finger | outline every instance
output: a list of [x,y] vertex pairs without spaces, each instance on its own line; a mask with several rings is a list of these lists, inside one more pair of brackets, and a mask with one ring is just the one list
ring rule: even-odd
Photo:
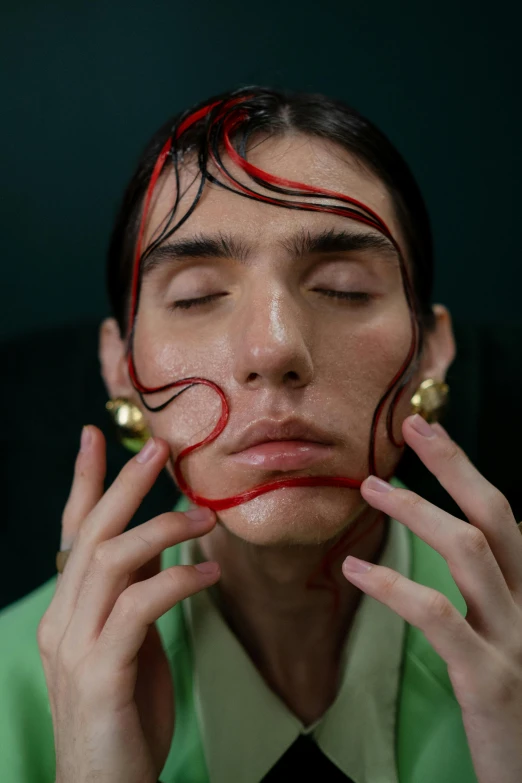
[[[60,550],[66,550],[71,549],[77,536],[84,519],[92,510],[103,494],[106,469],[106,452],[104,435],[98,428],[92,425],[88,425],[83,428],[81,435],[80,448],[75,463],[74,476],[71,490],[62,515]],[[58,572],[57,576],[55,593],[63,579],[63,574]]]
[[160,439],[150,439],[139,454],[129,460],[109,489],[105,493],[83,522],[80,528],[50,609],[53,620],[64,632],[71,618],[84,577],[97,544],[101,541],[119,534],[128,524],[147,492],[149,491],[167,460],[169,452],[167,443]]
[[505,638],[505,629],[513,620],[516,606],[501,571],[484,534],[481,530],[443,511],[413,492],[393,486],[374,477],[368,477],[361,486],[361,494],[370,505],[404,524],[445,559],[468,608],[466,618],[477,631],[482,631],[494,639]]
[[90,662],[102,682],[113,688],[119,686],[115,681],[115,673],[120,672],[134,660],[145,638],[149,626],[180,601],[217,582],[221,574],[218,563],[203,563],[199,565],[213,569],[206,573],[202,572],[197,566],[174,566],[163,571],[151,579],[131,585],[119,597],[100,635],[90,658]]
[[159,438],[150,438],[140,452],[126,463],[112,484],[107,490],[89,517],[88,523],[85,527],[85,535],[87,539],[96,543],[120,534],[132,518],[144,498],[152,487],[170,455],[168,443]]
[[67,549],[71,547],[82,522],[94,507],[103,494],[106,466],[105,439],[103,434],[96,426],[88,425],[82,429],[80,448],[75,462],[74,477],[69,496],[63,512],[62,525],[61,549]]
[[441,427],[433,428],[421,416],[417,415],[406,419],[403,425],[403,433],[406,441],[460,507],[471,524],[479,528],[484,532],[509,588],[522,600],[522,539],[508,501],[501,492],[488,481],[474,466],[463,451],[447,434]]
[[147,578],[151,578],[159,571],[160,562],[158,555],[167,548],[210,531],[216,522],[216,515],[209,509],[198,509],[201,518],[196,518],[194,513],[169,512],[155,518],[114,538],[101,542],[96,548],[81,588],[72,618],[64,637],[64,644],[68,638],[79,650],[86,650],[93,646],[101,632],[120,594],[134,581],[132,577],[140,568],[144,577],[144,567],[152,561],[157,571],[147,573]]
[[343,564],[342,570],[345,577],[358,586],[367,594],[383,603],[409,623],[422,631],[431,645],[447,664],[456,667],[473,667],[482,656],[484,643],[460,613],[446,597],[434,589],[418,584],[389,568],[372,564],[369,570],[357,573],[349,570],[350,562],[358,558],[347,557]]

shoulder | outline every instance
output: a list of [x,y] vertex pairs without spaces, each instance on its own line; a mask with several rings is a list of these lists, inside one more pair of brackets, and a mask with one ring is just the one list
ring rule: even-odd
[[53,597],[56,581],[54,577],[26,596],[0,611],[0,691],[2,695],[0,702],[0,778],[3,783],[30,783],[38,781],[53,783],[54,778],[54,744],[51,715],[44,673],[37,642],[38,625]]

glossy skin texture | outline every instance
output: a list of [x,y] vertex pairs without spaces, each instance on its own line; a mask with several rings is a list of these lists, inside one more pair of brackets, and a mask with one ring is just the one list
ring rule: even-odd
[[[135,363],[142,384],[153,388],[187,376],[203,376],[222,386],[230,405],[230,421],[218,440],[188,456],[182,467],[191,486],[206,497],[225,497],[280,476],[325,474],[364,479],[368,472],[369,425],[378,401],[407,354],[411,338],[409,314],[396,257],[391,251],[370,249],[338,253],[301,254],[304,237],[334,230],[377,236],[372,229],[341,216],[288,210],[249,200],[209,185],[194,213],[168,242],[220,235],[236,246],[228,258],[191,257],[159,264],[144,276],[135,334]],[[358,490],[294,487],[273,491],[218,515],[218,524],[199,540],[204,557],[220,562],[221,576],[215,597],[230,624],[273,689],[307,722],[322,714],[335,694],[339,653],[361,593],[342,576],[340,565],[334,574],[341,593],[341,607],[335,629],[329,621],[330,593],[305,589],[306,581],[328,550],[368,505]],[[361,200],[380,215],[401,245],[403,241],[391,199],[382,183],[346,152],[330,144],[302,136],[289,136],[256,142],[246,156],[253,163],[276,175],[342,192]],[[238,462],[231,455],[248,426],[268,419],[273,422],[303,421],[320,428],[331,444],[315,463],[294,472]],[[212,389],[198,387],[187,392],[160,413],[146,414],[152,432],[167,442],[173,456],[211,431],[219,415],[220,403]],[[422,359],[396,413],[395,438],[401,439],[401,422],[410,412],[409,399],[423,378],[443,379],[455,352],[449,313],[436,305],[437,325],[427,337]],[[112,318],[101,329],[100,353],[104,378],[110,395],[129,397],[141,405],[127,374],[126,344]],[[159,181],[151,205],[144,246],[151,240],[174,201],[173,177],[166,175]],[[401,454],[385,433],[386,408],[377,433],[377,463],[381,476],[392,472]],[[385,527],[380,524],[352,553],[371,561],[382,548]],[[193,200],[195,170],[188,164],[183,173],[181,210]],[[184,310],[179,301],[217,295],[205,303]],[[368,301],[339,298],[339,292],[370,295]]]
[[[144,275],[135,339],[135,362],[142,383],[154,387],[188,375],[207,377],[222,386],[232,408],[228,426],[218,440],[191,455],[184,463],[184,474],[193,488],[209,497],[225,497],[283,474],[269,466],[241,464],[229,456],[239,435],[253,422],[267,420],[285,421],[298,418],[322,428],[333,445],[310,472],[364,478],[367,474],[370,423],[378,400],[407,353],[412,333],[398,263],[393,251],[371,249],[339,253],[315,253],[301,257],[287,249],[294,237],[334,230],[377,235],[374,230],[340,216],[287,210],[248,200],[214,187],[208,187],[198,208],[170,241],[222,234],[235,240],[245,258],[190,258],[163,263]],[[361,504],[358,491],[323,488],[291,488],[271,493],[219,515],[226,527],[242,538],[258,545],[327,541],[342,530],[345,519]],[[345,153],[317,141],[294,137],[266,141],[249,152],[249,161],[279,175],[348,193],[369,205],[384,219],[400,242],[402,238],[391,201],[382,184]],[[219,400],[211,390],[199,387],[185,394],[160,413],[147,415],[153,432],[171,443],[173,455],[211,430],[219,414]],[[158,183],[145,236],[145,248],[171,205],[174,193],[171,176]],[[386,437],[383,414],[377,437],[378,467],[381,476],[391,472],[401,454]],[[414,378],[398,412],[394,435],[400,439],[400,422],[409,412],[409,399],[421,378]],[[174,302],[223,293],[222,297],[184,309],[171,309]],[[186,170],[182,190],[189,186],[180,206],[180,214],[193,198],[197,183],[190,184],[193,173]],[[369,302],[336,298],[331,292],[365,293],[371,297]],[[305,502],[308,513],[304,518],[299,508]],[[287,521],[282,528],[278,518],[282,513]]]
[[[336,571],[342,599],[335,626],[329,621],[330,594],[305,589],[306,580],[337,536],[350,526],[366,502],[357,490],[300,487],[272,492],[242,506],[197,521],[194,516],[169,512],[128,531],[124,530],[167,461],[212,428],[219,413],[218,399],[210,389],[197,387],[148,420],[155,438],[125,466],[113,485],[105,491],[105,442],[96,427],[86,427],[62,524],[62,548],[73,548],[63,575],[58,577],[55,595],[38,628],[38,642],[49,693],[57,757],[57,783],[84,783],[100,776],[124,783],[154,783],[164,766],[175,726],[173,683],[155,621],[173,605],[203,589],[211,589],[224,614],[271,687],[306,724],[321,715],[336,695],[339,653],[362,592]],[[395,260],[390,253],[301,254],[288,248],[291,238],[334,229],[362,231],[343,217],[294,212],[258,204],[210,187],[198,208],[174,240],[227,231],[248,252],[248,258],[194,258],[158,266],[145,277],[136,331],[136,366],[145,385],[154,386],[194,374],[216,381],[226,392],[230,405],[230,424],[217,441],[187,458],[186,474],[194,487],[209,496],[231,494],[276,475],[303,470],[364,478],[366,470],[370,418],[381,394],[403,360],[409,344],[410,320]],[[336,148],[293,136],[259,144],[249,158],[275,173],[350,193],[378,211],[401,241],[391,202],[381,183]],[[319,427],[328,446],[285,445],[280,448],[309,451],[306,466],[294,455],[272,454],[270,465],[260,457],[247,461],[232,457],[248,425],[268,419],[275,425],[300,421]],[[113,319],[102,327],[100,350],[104,377],[111,396],[136,397],[127,375],[126,348]],[[439,306],[436,330],[431,334],[411,391],[423,377],[443,378],[454,352],[449,315]],[[161,551],[190,538],[198,538],[203,559],[218,561],[206,575],[190,565],[160,570]],[[172,180],[165,176],[156,193],[145,240],[150,240],[173,199]],[[385,526],[380,526],[352,551],[371,561],[382,547]],[[379,431],[378,464],[383,474],[391,471],[400,455]],[[196,309],[171,308],[173,301],[223,293]],[[364,292],[372,296],[367,303],[339,299],[330,292]],[[396,422],[396,435],[408,410],[409,391]],[[183,186],[192,187],[190,167],[184,171]]]
[[[447,310],[436,307],[437,328],[429,334],[421,363],[396,417],[395,428],[456,501],[470,524],[442,512],[409,490],[373,491],[371,478],[358,491],[298,488],[271,493],[221,514],[216,527],[201,539],[201,550],[219,561],[222,575],[213,589],[220,608],[268,683],[306,724],[321,715],[335,697],[340,649],[362,590],[422,630],[446,664],[460,706],[475,770],[480,783],[518,783],[522,776],[521,732],[522,715],[522,541],[507,500],[475,468],[441,428],[428,429],[419,417],[408,418],[408,401],[418,382],[429,376],[442,381],[455,352]],[[252,250],[247,264],[234,259],[197,263],[197,269],[146,282],[137,332],[137,365],[147,386],[167,382],[186,374],[205,375],[223,386],[231,403],[230,429],[206,451],[192,455],[188,471],[192,484],[210,495],[231,493],[264,479],[266,465],[239,464],[230,458],[231,443],[257,415],[277,419],[296,415],[324,428],[334,443],[316,469],[365,478],[370,417],[382,392],[406,353],[409,334],[408,314],[397,268],[369,251],[345,257],[298,257],[281,249],[281,242],[297,232],[347,227],[349,219],[289,211],[268,207],[211,189],[182,231],[186,236],[226,230]],[[342,606],[334,628],[326,621],[328,597],[303,589],[305,579],[337,536],[350,526],[364,502],[378,513],[399,519],[445,558],[468,607],[465,618],[440,594],[377,565],[383,530],[356,546],[351,553],[370,562],[368,571],[349,572],[350,557],[337,574]],[[402,243],[392,204],[382,184],[337,148],[304,138],[288,137],[259,144],[248,154],[251,161],[275,174],[348,193],[375,209]],[[166,439],[173,452],[212,425],[212,399],[199,389],[200,401],[183,399],[184,410],[171,407],[150,421],[153,431]],[[132,394],[124,366],[125,346],[111,320],[102,328],[102,354],[105,380],[112,394]],[[391,473],[400,455],[380,427],[377,445],[379,474]],[[195,311],[168,311],[169,301],[220,292],[227,294]],[[149,230],[151,236],[173,194],[167,177],[157,195]],[[368,291],[373,298],[365,305],[324,297],[323,290]]]

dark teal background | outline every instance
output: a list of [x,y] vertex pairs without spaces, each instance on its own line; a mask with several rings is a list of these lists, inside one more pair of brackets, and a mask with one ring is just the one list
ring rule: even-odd
[[107,308],[104,290],[104,254],[117,202],[146,138],[171,114],[218,91],[252,83],[323,92],[347,100],[377,123],[405,155],[424,191],[433,220],[438,263],[436,300],[445,302],[461,321],[521,320],[519,222],[521,178],[519,21],[513,3],[478,4],[471,2],[313,2],[121,2],[38,2],[3,3],[0,42],[2,55],[1,114],[2,298],[0,334],[5,336],[105,315]]

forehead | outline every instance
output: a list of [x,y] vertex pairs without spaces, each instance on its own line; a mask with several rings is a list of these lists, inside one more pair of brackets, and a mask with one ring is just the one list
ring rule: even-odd
[[[375,211],[388,226],[396,239],[404,247],[391,197],[383,183],[358,160],[338,145],[328,141],[297,134],[278,137],[260,138],[251,142],[246,156],[248,161],[268,173],[305,184],[342,193],[358,200]],[[181,239],[199,234],[220,231],[252,239],[260,246],[275,244],[290,232],[301,229],[345,227],[348,222],[363,229],[361,224],[343,216],[305,210],[291,210],[247,198],[206,182],[200,202],[188,219],[176,232],[175,237]],[[171,166],[158,182],[152,199],[145,230],[144,249],[162,226],[173,206],[176,194],[176,186],[174,173]],[[188,159],[180,169],[180,191],[182,195],[176,215],[176,222],[187,211],[196,196],[200,182],[199,171],[194,160]],[[223,161],[228,171],[242,183],[265,195],[272,196],[272,192],[253,182],[223,153]],[[336,204],[314,196],[313,203]],[[209,170],[217,176],[217,171],[210,165]]]

